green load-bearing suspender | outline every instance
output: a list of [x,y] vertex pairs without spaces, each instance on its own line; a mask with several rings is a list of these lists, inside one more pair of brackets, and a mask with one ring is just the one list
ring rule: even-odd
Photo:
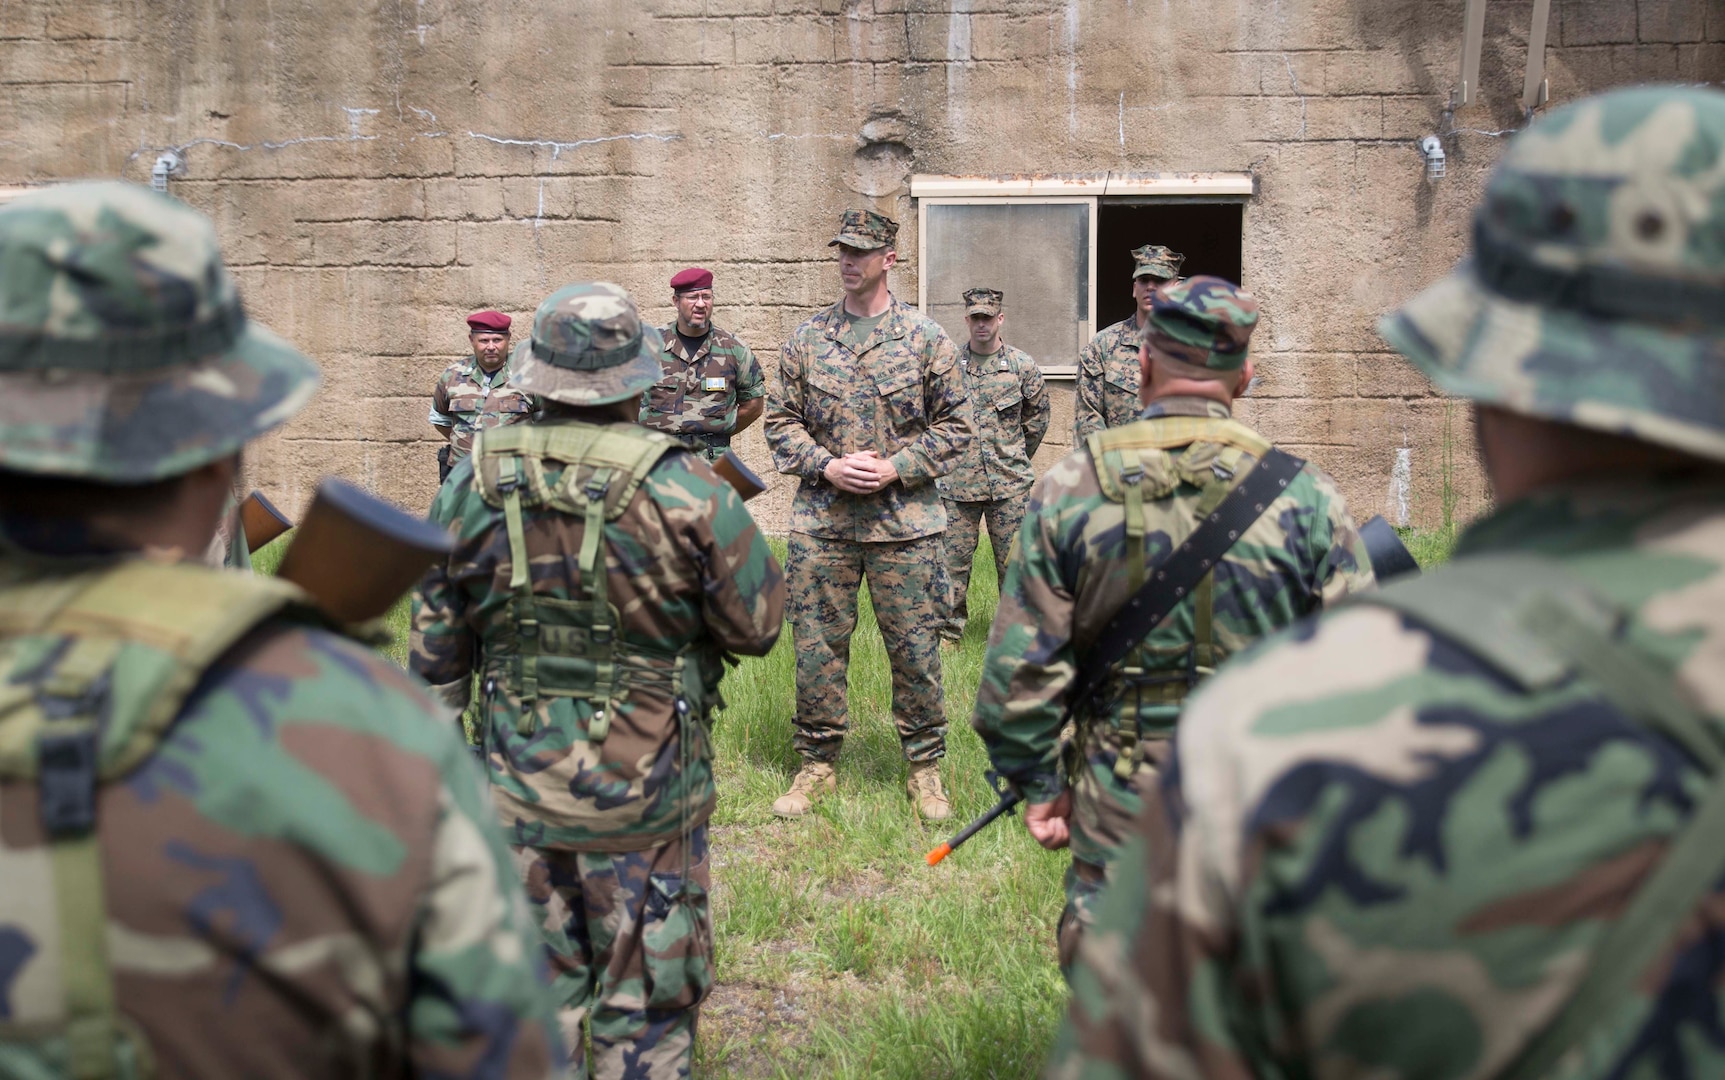
[[1725,871],[1725,735],[1674,691],[1672,673],[1619,636],[1623,614],[1552,559],[1508,555],[1472,558],[1430,577],[1406,581],[1357,602],[1391,608],[1439,633],[1526,690],[1546,689],[1575,678],[1599,690],[1616,708],[1681,745],[1713,780],[1686,826],[1671,840],[1659,865],[1593,949],[1590,961],[1566,1004],[1499,1075],[1500,1080],[1532,1080],[1609,1062],[1585,1062],[1585,1043],[1623,1003]]
[[[619,516],[660,457],[678,444],[667,435],[635,428],[566,423],[516,426],[482,432],[474,450],[477,486],[488,503],[502,506],[510,546],[512,609],[517,644],[515,688],[524,705],[516,730],[530,736],[535,723],[534,702],[546,695],[582,697],[596,703],[587,738],[598,743],[608,736],[611,703],[619,677],[617,620],[609,602],[603,538],[605,523]],[[522,505],[550,507],[582,518],[582,537],[577,558],[582,594],[572,603],[534,595]],[[542,659],[568,655],[573,642],[579,642],[578,656],[592,665],[592,677],[578,685],[546,681]],[[554,490],[546,483],[543,463],[548,459],[562,464],[565,472]],[[579,608],[579,620],[572,626],[559,616]],[[683,671],[683,658],[677,658],[677,674]]]

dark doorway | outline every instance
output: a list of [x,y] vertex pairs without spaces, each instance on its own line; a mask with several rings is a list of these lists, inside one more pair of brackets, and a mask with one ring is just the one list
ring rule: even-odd
[[1098,205],[1097,274],[1097,329],[1131,317],[1135,306],[1131,293],[1132,249],[1147,244],[1161,244],[1185,255],[1182,276],[1214,275],[1239,283],[1242,266],[1243,202],[1116,201],[1102,198]]

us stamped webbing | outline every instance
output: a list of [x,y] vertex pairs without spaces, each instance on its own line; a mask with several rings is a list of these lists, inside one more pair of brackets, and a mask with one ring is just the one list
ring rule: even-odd
[[1304,467],[1305,461],[1272,447],[1180,546],[1155,567],[1144,584],[1107,623],[1090,652],[1083,657],[1068,703],[1072,712],[1088,703],[1113,667],[1167,618]]

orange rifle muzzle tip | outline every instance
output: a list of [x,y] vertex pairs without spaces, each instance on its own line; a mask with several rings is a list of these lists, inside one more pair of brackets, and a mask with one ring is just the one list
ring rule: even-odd
[[952,850],[950,844],[943,844],[931,851],[926,856],[927,865],[933,866],[937,864],[945,858]]

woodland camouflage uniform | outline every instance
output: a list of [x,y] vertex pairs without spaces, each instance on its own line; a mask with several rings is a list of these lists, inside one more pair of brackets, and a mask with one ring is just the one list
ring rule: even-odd
[[[945,754],[945,715],[938,641],[947,590],[942,534],[948,522],[933,479],[948,472],[972,435],[956,348],[939,325],[895,298],[879,324],[855,348],[843,340],[849,321],[842,300],[803,323],[784,346],[779,372],[765,412],[765,434],[779,472],[801,477],[792,505],[787,565],[797,657],[797,698],[794,745],[806,762],[836,761],[847,725],[847,668],[861,580],[867,576],[874,610],[888,648],[893,683],[892,714],[908,762],[934,762]],[[826,480],[822,470],[838,456],[870,449],[893,461],[900,480],[870,495],[846,494]],[[837,242],[869,250],[891,244],[897,224],[871,211],[847,211]]]
[[[95,543],[82,523],[32,517],[0,500],[0,965],[0,1075],[107,1077],[159,1076],[560,1075],[562,1057],[524,903],[468,755],[418,682],[361,646],[325,629],[303,592],[285,582],[144,557]],[[245,316],[207,220],[177,201],[136,186],[107,183],[53,187],[0,208],[0,469],[111,485],[163,480],[228,457],[302,408],[316,388],[314,364]]]
[[[1083,445],[1086,439],[1097,431],[1122,426],[1136,419],[1141,407],[1139,401],[1139,347],[1144,331],[1135,315],[1101,330],[1080,352],[1075,389],[1075,446]],[[1153,285],[1176,279],[1186,256],[1156,244],[1134,249],[1134,281],[1148,278]]]
[[[689,1074],[697,1010],[713,982],[706,824],[715,802],[709,729],[726,653],[763,655],[779,636],[785,600],[781,570],[734,490],[670,436],[626,422],[603,425],[549,417],[485,433],[439,494],[431,513],[458,536],[448,564],[429,571],[414,601],[412,667],[457,707],[467,704],[476,642],[483,693],[479,724],[494,802],[540,921],[566,1040],[582,1074],[582,1022],[590,1019],[596,1077],[671,1077]],[[603,405],[634,398],[659,378],[658,333],[640,324],[633,301],[615,284],[567,285],[539,305],[531,340],[516,347],[517,378],[524,389],[565,405]]]
[[435,426],[450,427],[450,464],[463,459],[470,453],[474,439],[480,431],[524,420],[537,407],[532,395],[522,390],[512,378],[513,362],[508,360],[495,372],[486,374],[474,355],[450,363],[435,382],[428,419]]
[[664,374],[642,399],[640,422],[645,426],[667,432],[700,449],[709,462],[723,457],[735,428],[739,404],[762,397],[766,392],[765,378],[752,351],[730,332],[711,326],[694,356],[689,356],[673,322],[660,332],[663,343],[659,358]]
[[[1373,584],[1368,557],[1335,482],[1308,463],[1230,549],[1203,583],[1111,674],[1098,699],[1109,703],[1101,716],[1081,707],[1063,771],[1060,737],[1079,660],[1094,648],[1102,629],[1156,567],[1270,450],[1267,441],[1231,418],[1228,406],[1206,397],[1166,397],[1153,402],[1132,425],[1092,435],[1087,444],[1054,466],[1034,487],[992,629],[973,721],[998,771],[1032,803],[1048,803],[1072,788],[1071,867],[1060,937],[1063,967],[1092,918],[1098,894],[1146,794],[1153,789],[1189,689],[1232,655],[1260,637]],[[1257,301],[1221,279],[1199,276],[1166,288],[1153,301],[1148,342],[1152,357],[1230,373],[1241,369],[1257,314]]]
[[1587,98],[1543,116],[1508,145],[1477,213],[1472,258],[1382,323],[1383,334],[1443,389],[1497,408],[1682,450],[1697,459],[1689,473],[1642,472],[1554,484],[1496,509],[1466,532],[1450,565],[1297,629],[1240,660],[1194,701],[1179,731],[1177,765],[1141,825],[1150,842],[1135,844],[1080,959],[1073,1010],[1050,1073],[1055,1076],[1699,1077],[1725,1073],[1725,894],[1719,892],[1725,693],[1725,393],[1725,97],[1712,90],[1650,86]]
[[[983,522],[986,518],[998,583],[1004,580],[1007,554],[1023,520],[1026,495],[1036,476],[1031,462],[1048,428],[1051,407],[1039,365],[1029,354],[997,340],[994,354],[973,355],[968,339],[960,348],[959,356],[975,435],[950,472],[935,482],[947,507],[945,546],[950,587],[950,609],[941,636],[954,642],[962,638],[967,619],[967,601],[970,573]],[[967,319],[971,314],[1001,315],[1002,292],[991,289],[972,289],[965,292]]]

